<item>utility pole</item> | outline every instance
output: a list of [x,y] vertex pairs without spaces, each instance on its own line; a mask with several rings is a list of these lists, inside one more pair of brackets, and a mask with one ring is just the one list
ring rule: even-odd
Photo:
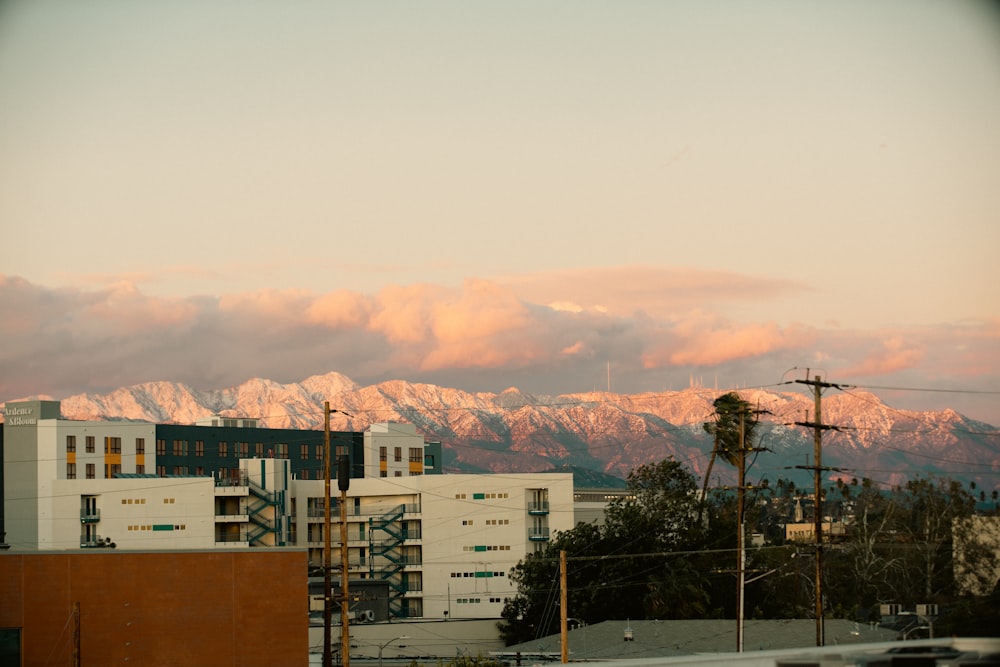
[[331,499],[331,461],[330,438],[330,404],[327,400],[324,404],[324,541],[323,563],[324,583],[324,634],[323,667],[332,667],[332,651],[331,628],[332,622],[331,541],[332,528],[330,503]]
[[745,585],[745,528],[744,509],[746,480],[745,475],[746,462],[745,435],[745,411],[741,409],[740,414],[739,448],[738,455],[738,483],[737,524],[738,530],[737,553],[737,630],[736,634],[737,652],[743,652],[744,589]]
[[737,556],[737,589],[736,593],[737,611],[737,627],[736,632],[737,652],[743,652],[744,646],[745,589],[746,581],[745,511],[745,493],[748,487],[746,483],[746,452],[751,451],[764,451],[763,448],[748,447],[746,441],[746,414],[771,414],[765,410],[753,410],[741,409],[739,414],[740,420],[738,462],[738,490],[737,517],[738,533]]
[[568,592],[567,555],[565,550],[560,550],[560,625],[561,647],[561,661],[563,665],[569,663],[568,656]]
[[341,611],[341,664],[345,667],[349,667],[350,636],[349,631],[349,593],[348,589],[349,565],[347,518],[347,493],[350,481],[350,463],[348,454],[341,454],[338,459],[338,487],[340,491],[340,509],[341,563],[342,571],[341,586],[342,590]]
[[822,431],[836,428],[822,423],[821,400],[822,389],[831,387],[840,389],[840,385],[824,382],[818,374],[813,380],[798,380],[794,382],[812,386],[814,391],[814,422],[795,422],[800,426],[814,428],[814,464],[810,466],[795,466],[799,468],[812,469],[814,476],[814,523],[815,545],[815,598],[816,646],[825,645],[824,628],[824,618],[822,592],[823,554],[822,527],[822,492],[821,471],[829,469],[822,467]]

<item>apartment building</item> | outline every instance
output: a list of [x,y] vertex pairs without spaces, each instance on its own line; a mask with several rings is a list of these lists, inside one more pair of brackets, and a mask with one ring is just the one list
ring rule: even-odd
[[349,457],[351,479],[343,508],[336,483],[327,499],[323,474],[315,474],[316,440],[323,442],[323,432],[273,433],[250,424],[163,425],[121,422],[85,422],[60,419],[58,402],[32,401],[8,405],[3,447],[6,541],[17,551],[93,549],[142,550],[210,550],[258,547],[302,547],[314,574],[323,564],[326,503],[330,502],[332,562],[341,563],[340,513],[347,517],[347,552],[351,579],[387,582],[389,616],[401,618],[496,618],[514,589],[507,576],[511,568],[527,554],[544,547],[554,532],[575,526],[572,474],[568,473],[442,475],[440,443],[425,443],[412,424],[376,423],[363,433],[331,436],[331,454]]

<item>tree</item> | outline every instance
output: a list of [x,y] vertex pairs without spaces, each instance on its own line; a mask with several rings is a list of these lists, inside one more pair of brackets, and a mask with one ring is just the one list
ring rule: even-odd
[[508,646],[556,632],[558,625],[558,552],[565,550],[569,557],[567,598],[571,616],[592,623],[612,618],[686,618],[704,616],[711,607],[706,574],[710,569],[702,552],[706,536],[700,522],[696,477],[675,460],[641,466],[630,473],[627,482],[629,493],[609,504],[604,525],[579,524],[572,530],[558,533],[543,552],[527,556],[512,569],[510,577],[517,587],[517,594],[505,602],[499,629]]
[[745,450],[750,449],[754,439],[757,423],[753,416],[753,410],[751,404],[743,399],[735,392],[729,392],[718,397],[713,403],[715,412],[713,421],[703,423],[703,429],[713,437],[713,445],[702,488],[701,501],[705,501],[709,480],[717,457],[733,467],[737,464],[741,448]]

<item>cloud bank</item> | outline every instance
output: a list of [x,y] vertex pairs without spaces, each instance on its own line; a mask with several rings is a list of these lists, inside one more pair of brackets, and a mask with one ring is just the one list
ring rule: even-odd
[[774,384],[790,366],[813,366],[839,382],[970,387],[1000,387],[1000,321],[990,320],[890,331],[851,331],[818,328],[797,322],[735,321],[712,306],[750,292],[755,300],[801,287],[788,283],[762,281],[748,291],[749,277],[691,272],[617,269],[572,275],[540,275],[497,280],[469,279],[457,287],[428,284],[390,285],[371,295],[349,291],[264,290],[213,297],[167,298],[148,296],[127,281],[98,289],[51,289],[15,276],[0,276],[0,401],[39,395],[58,397],[157,380],[181,382],[200,389],[228,387],[257,376],[286,383],[335,369],[364,385],[390,379],[430,382],[476,391],[498,391],[512,384],[535,393],[573,392],[607,388],[620,392],[680,389],[692,380],[729,386]]

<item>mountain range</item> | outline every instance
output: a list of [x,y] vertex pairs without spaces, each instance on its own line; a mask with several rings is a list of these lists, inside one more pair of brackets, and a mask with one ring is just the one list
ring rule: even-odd
[[[535,395],[511,388],[499,393],[477,392],[395,380],[362,387],[341,373],[332,372],[287,384],[256,378],[227,389],[202,391],[174,382],[152,382],[121,388],[106,394],[80,394],[61,399],[63,418],[86,420],[132,420],[184,424],[212,414],[259,418],[261,427],[323,429],[325,400],[331,404],[331,429],[360,431],[377,422],[412,422],[428,441],[441,441],[445,455],[444,469],[451,472],[524,472],[569,469],[577,471],[579,486],[618,486],[635,466],[674,457],[701,477],[706,469],[713,442],[702,426],[713,417],[713,400],[724,391],[694,387],[681,391],[635,394],[596,392],[555,395]],[[967,418],[952,410],[925,412],[894,409],[869,392],[828,389],[821,399],[822,463],[826,479],[868,477],[889,487],[919,476],[946,475],[990,492],[1000,481],[1000,432],[994,426]],[[748,470],[748,480],[784,478],[811,487],[815,429],[795,424],[813,423],[815,401],[811,389],[798,384],[797,390],[735,389],[761,412],[757,448]],[[712,486],[730,484],[735,480],[734,468],[718,462],[712,470]]]

